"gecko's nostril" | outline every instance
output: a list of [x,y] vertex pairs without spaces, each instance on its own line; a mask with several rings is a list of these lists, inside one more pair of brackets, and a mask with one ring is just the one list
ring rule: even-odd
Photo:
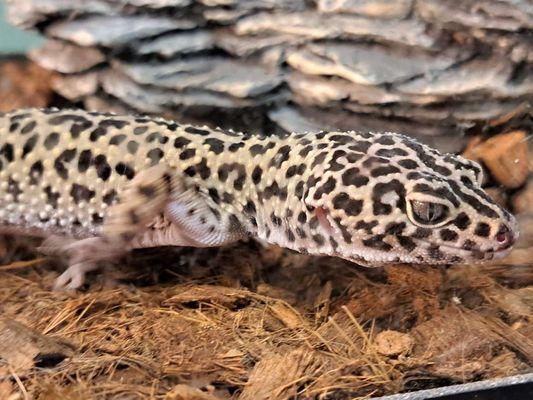
[[511,230],[505,225],[501,225],[495,237],[496,241],[500,243],[503,249],[511,247],[514,243],[515,242],[515,238]]

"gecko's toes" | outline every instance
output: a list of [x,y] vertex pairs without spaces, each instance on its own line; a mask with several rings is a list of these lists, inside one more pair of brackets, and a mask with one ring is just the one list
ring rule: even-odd
[[96,264],[87,262],[84,262],[70,265],[56,280],[52,289],[56,291],[61,290],[75,290],[80,288],[84,284],[85,280],[85,276],[87,272],[94,270],[98,268]]

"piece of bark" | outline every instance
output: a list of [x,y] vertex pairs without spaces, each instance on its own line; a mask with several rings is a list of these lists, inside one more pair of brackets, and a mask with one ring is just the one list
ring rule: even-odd
[[42,334],[14,320],[8,319],[0,319],[0,358],[9,364],[13,371],[19,374],[23,374],[32,368],[37,367],[43,367],[48,368],[53,367],[74,354],[73,347],[65,342],[56,339]]
[[479,140],[471,144],[467,149],[466,156],[472,159],[482,161],[495,179],[501,184],[508,188],[517,188],[523,185],[527,178],[529,171],[529,155],[526,132],[519,130],[495,136],[483,142],[477,143]]

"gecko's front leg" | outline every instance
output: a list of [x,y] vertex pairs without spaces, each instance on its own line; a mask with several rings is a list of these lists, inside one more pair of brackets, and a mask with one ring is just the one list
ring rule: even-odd
[[[135,248],[151,247],[168,245],[181,246],[206,247],[217,246],[241,239],[245,234],[237,223],[229,217],[210,207],[202,196],[192,188],[188,188],[181,179],[175,176],[170,168],[164,165],[157,165],[139,173],[127,186],[116,204],[111,207],[105,219],[101,237],[94,237],[68,243],[61,249],[70,255],[69,268],[56,280],[55,289],[77,289],[84,283],[85,273],[98,268],[99,262],[117,259],[126,252]],[[153,223],[162,214],[171,224],[154,229]],[[42,247],[46,247],[46,241]]]

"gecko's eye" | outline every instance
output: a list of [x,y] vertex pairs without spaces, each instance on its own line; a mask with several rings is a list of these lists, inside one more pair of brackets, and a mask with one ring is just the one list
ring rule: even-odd
[[449,213],[449,209],[446,205],[438,203],[410,200],[410,211],[409,215],[413,222],[418,225],[431,226],[440,225],[447,217]]

